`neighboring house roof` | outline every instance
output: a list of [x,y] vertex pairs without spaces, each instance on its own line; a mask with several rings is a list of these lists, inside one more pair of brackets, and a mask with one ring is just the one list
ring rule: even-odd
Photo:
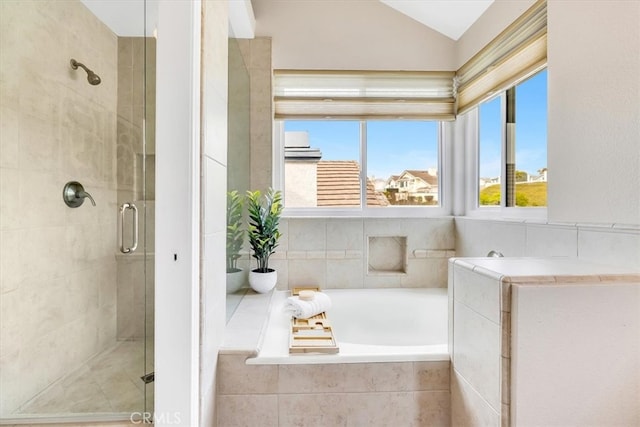
[[[360,206],[360,171],[359,164],[355,161],[319,161],[317,164],[317,206],[330,206],[339,207]],[[388,202],[385,196],[381,193],[375,191],[373,183],[368,178],[367,183],[367,206],[387,206]]]
[[438,180],[437,176],[432,175],[427,172],[428,171],[414,170],[405,170],[402,174],[401,176],[408,174],[420,179],[432,186],[437,186],[438,184]]

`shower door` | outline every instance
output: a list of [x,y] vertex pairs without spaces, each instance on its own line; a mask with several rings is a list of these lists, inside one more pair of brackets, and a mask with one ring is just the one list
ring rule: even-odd
[[143,414],[153,412],[153,362],[155,122],[155,41],[150,9],[144,0],[121,2],[101,2],[93,0],[0,0],[0,421],[86,420],[151,418]]

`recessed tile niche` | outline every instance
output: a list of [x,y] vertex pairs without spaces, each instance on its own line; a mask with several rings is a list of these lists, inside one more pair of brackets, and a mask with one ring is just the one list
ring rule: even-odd
[[368,273],[371,274],[381,273],[406,274],[407,258],[407,250],[406,236],[368,236]]

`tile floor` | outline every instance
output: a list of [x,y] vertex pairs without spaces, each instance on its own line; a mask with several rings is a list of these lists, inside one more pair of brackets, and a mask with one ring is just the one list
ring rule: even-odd
[[[121,341],[93,358],[74,371],[57,381],[17,410],[15,414],[21,416],[29,414],[41,415],[46,414],[107,413],[127,413],[144,410],[144,391],[145,385],[140,378],[144,372],[144,341]],[[147,388],[148,401],[153,402],[153,387],[151,383]],[[152,356],[148,354],[150,361],[148,371],[153,371]]]

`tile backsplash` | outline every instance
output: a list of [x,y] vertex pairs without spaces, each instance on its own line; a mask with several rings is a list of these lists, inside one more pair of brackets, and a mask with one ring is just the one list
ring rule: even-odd
[[[296,286],[319,286],[323,288],[442,287],[447,287],[447,259],[455,255],[454,248],[455,239],[453,218],[434,218],[283,218],[280,224],[281,238],[277,251],[270,260],[270,266],[278,271],[278,289],[289,289]],[[371,265],[383,265],[379,251],[371,250],[371,240],[384,243],[401,242],[394,245],[394,255],[404,264],[390,272],[388,268],[370,269]],[[249,268],[250,260],[248,253],[239,261],[243,268]]]
[[618,266],[640,266],[640,225],[552,223],[506,220],[480,219],[464,217],[455,217],[456,237],[456,256],[465,257],[486,256],[489,251],[494,250],[501,252],[506,257],[533,256],[554,256],[575,257],[597,263]]

